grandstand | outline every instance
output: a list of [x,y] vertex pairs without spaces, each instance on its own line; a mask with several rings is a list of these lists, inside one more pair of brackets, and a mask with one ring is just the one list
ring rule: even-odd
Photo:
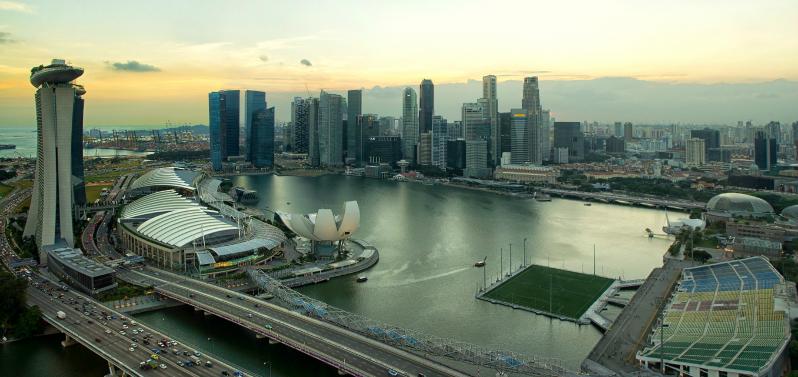
[[660,369],[663,358],[666,372],[692,376],[780,376],[785,365],[786,346],[790,339],[789,312],[784,279],[767,260],[761,257],[743,259],[684,269],[681,281],[664,310],[662,320],[651,333],[652,345],[638,353],[637,358],[643,365]]

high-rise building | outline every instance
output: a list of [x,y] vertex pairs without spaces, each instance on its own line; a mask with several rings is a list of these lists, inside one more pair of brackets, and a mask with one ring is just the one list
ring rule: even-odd
[[705,161],[721,161],[719,150],[720,146],[720,131],[715,129],[705,128],[700,130],[691,130],[690,132],[691,138],[698,138],[704,140],[705,152]]
[[421,132],[419,139],[418,150],[417,148],[418,154],[417,161],[420,166],[432,166],[432,132]]
[[484,178],[490,175],[490,169],[487,162],[487,145],[488,141],[485,139],[481,139],[477,140],[466,140],[465,144],[466,160],[465,167],[463,175],[467,177]]
[[798,121],[792,123],[792,135],[793,145],[796,152],[795,156],[794,157],[797,161],[798,159]]
[[82,200],[75,195],[85,195],[83,190],[82,137],[84,100],[80,97],[86,93],[83,87],[72,82],[83,74],[83,69],[67,65],[64,60],[53,59],[50,65],[32,68],[30,82],[36,89],[35,99],[37,120],[37,158],[28,216],[23,235],[34,237],[40,253],[40,263],[47,264],[46,249],[60,245],[74,247],[73,212],[74,204]]
[[448,125],[446,119],[439,116],[434,116],[433,119],[431,146],[431,164],[441,169],[446,169],[446,144],[448,139],[447,132]]
[[554,122],[554,148],[568,148],[568,162],[581,162],[584,157],[584,136],[581,130],[581,124],[578,122]]
[[447,139],[450,140],[465,139],[465,134],[463,129],[463,125],[462,121],[453,121],[447,125]]
[[386,164],[394,165],[402,158],[401,149],[401,138],[398,136],[374,136],[364,139],[364,152],[366,163],[371,164],[388,163]]
[[516,164],[524,163],[529,161],[529,153],[528,148],[529,142],[529,138],[528,134],[529,130],[528,114],[526,109],[511,109],[510,113],[510,141],[511,163]]
[[547,161],[551,160],[551,142],[550,138],[551,128],[551,123],[550,110],[542,110],[540,118],[540,129],[542,161]]
[[769,134],[769,129],[756,131],[754,139],[754,157],[755,163],[760,170],[767,171],[771,170],[777,164],[778,145],[777,140]]
[[461,116],[462,125],[466,141],[467,140],[483,140],[488,141],[490,138],[490,126],[485,107],[480,103],[465,103],[462,105]]
[[605,149],[606,153],[611,154],[621,154],[625,153],[625,142],[623,138],[614,135],[607,138],[605,145]]
[[416,148],[418,141],[419,132],[417,95],[414,89],[408,87],[404,89],[402,107],[402,145],[403,159],[407,160],[410,164],[415,164]]
[[355,120],[356,126],[352,130],[356,133],[353,135],[357,140],[354,150],[350,150],[348,158],[358,165],[366,162],[365,150],[363,144],[366,139],[380,135],[380,129],[379,116],[376,114],[364,114],[356,116]]
[[487,106],[487,113],[489,121],[490,131],[489,153],[490,159],[489,163],[494,166],[499,164],[501,153],[501,141],[499,119],[496,83],[496,76],[492,75],[483,76],[483,97]]
[[296,153],[308,153],[309,138],[309,124],[310,120],[309,115],[309,105],[310,101],[299,97],[295,97],[291,104],[291,126],[292,130],[291,137],[291,144],[292,150]]
[[347,93],[347,122],[346,145],[346,154],[347,158],[354,159],[357,163],[362,162],[362,132],[357,128],[361,125],[357,121],[359,116],[362,114],[362,90],[349,90]]
[[395,132],[396,130],[395,128],[396,118],[389,116],[383,116],[385,117],[380,117],[379,122],[379,136],[392,136],[396,134]]
[[221,170],[221,163],[226,160],[229,156],[240,156],[239,144],[240,130],[239,120],[240,104],[240,91],[236,90],[225,90],[209,93],[209,124],[211,141],[211,159],[214,170]]
[[512,117],[512,112],[507,112],[505,113],[499,113],[499,132],[500,144],[499,142],[500,150],[500,154],[511,152],[512,129],[512,125],[511,121]]
[[255,168],[272,168],[274,165],[275,108],[263,108],[255,111],[252,115],[253,118],[250,130],[250,143],[248,149],[248,154],[250,157],[250,161]]
[[462,171],[466,165],[466,145],[464,139],[460,138],[461,139],[453,139],[447,140],[446,155],[446,168],[457,171]]
[[343,166],[343,129],[344,101],[341,95],[328,93],[322,90],[320,94],[319,103],[319,109],[318,132],[320,165],[330,167]]
[[700,166],[705,164],[706,158],[706,144],[704,139],[694,137],[686,140],[686,156],[685,161],[688,166]]
[[614,125],[614,133],[613,131],[614,136],[621,138],[624,137],[624,133],[623,126],[622,122],[615,122]]
[[253,115],[255,112],[266,108],[266,93],[261,91],[246,90],[244,94],[244,107],[245,129],[245,140],[246,156],[248,161],[252,161],[252,155],[249,150],[252,143],[251,138]]
[[623,136],[625,141],[628,142],[632,141],[634,137],[633,126],[634,125],[630,122],[626,122],[623,126]]
[[432,118],[434,114],[434,87],[432,81],[428,79],[423,79],[420,85],[419,112],[419,133],[428,132],[432,132]]
[[319,109],[320,102],[319,98],[308,98],[308,105],[309,130],[308,137],[308,156],[309,164],[314,167],[320,166],[321,162],[320,155],[319,130],[320,108]]
[[535,164],[541,164],[543,159],[542,147],[543,147],[541,127],[540,126],[540,119],[542,110],[540,102],[538,78],[535,76],[531,77],[525,77],[523,85],[523,89],[522,108],[527,111],[528,131],[529,140],[528,144],[529,154],[529,161]]

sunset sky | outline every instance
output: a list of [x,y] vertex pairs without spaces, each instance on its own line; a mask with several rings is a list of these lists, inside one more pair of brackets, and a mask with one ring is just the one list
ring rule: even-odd
[[[459,84],[493,73],[502,81],[518,80],[528,75],[540,76],[544,106],[546,81],[589,80],[605,77],[625,77],[671,85],[749,84],[777,80],[798,81],[798,1],[681,0],[659,1],[621,0],[547,1],[345,1],[79,1],[0,1],[0,127],[33,125],[33,89],[28,80],[30,68],[61,57],[87,71],[78,81],[88,89],[86,125],[158,125],[169,122],[207,123],[207,92],[224,88],[264,90],[276,99],[279,120],[288,120],[287,101],[292,95],[318,94],[320,88],[335,91],[358,88],[417,86],[422,78],[432,78],[436,85]],[[397,96],[395,109],[370,108],[367,99],[363,111],[399,115],[400,101]],[[500,107],[507,108],[520,101],[520,93],[500,96]],[[590,120],[604,120],[600,114],[579,114]],[[562,112],[568,112],[567,102],[557,104]]]

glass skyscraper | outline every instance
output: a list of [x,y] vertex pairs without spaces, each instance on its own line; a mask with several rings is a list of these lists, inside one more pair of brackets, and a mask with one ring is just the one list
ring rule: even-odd
[[266,92],[247,90],[246,89],[244,98],[245,138],[245,146],[248,161],[252,162],[253,156],[251,152],[253,140],[252,132],[252,128],[254,113],[266,108]]
[[253,112],[251,129],[249,150],[250,160],[253,166],[257,168],[271,168],[274,164],[274,142],[275,120],[275,110],[272,106],[271,108],[262,108]]
[[209,117],[210,139],[211,161],[214,170],[220,170],[223,162],[230,156],[236,156],[240,155],[239,142],[239,102],[240,92],[237,90],[227,90],[209,93]]

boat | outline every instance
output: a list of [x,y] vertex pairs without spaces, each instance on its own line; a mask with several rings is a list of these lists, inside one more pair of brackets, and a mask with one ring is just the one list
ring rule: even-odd
[[12,144],[0,144],[0,150],[11,149],[15,149],[16,147],[16,145]]
[[362,275],[355,280],[359,283],[362,283],[367,281],[368,279],[366,276]]
[[591,203],[587,202],[589,203],[584,203],[584,206],[592,206],[592,203]]
[[536,201],[541,202],[549,202],[551,201],[551,197],[547,194],[543,193],[538,195],[537,192],[535,196]]
[[483,260],[477,261],[474,263],[474,267],[484,267],[486,265],[486,261],[487,255]]

